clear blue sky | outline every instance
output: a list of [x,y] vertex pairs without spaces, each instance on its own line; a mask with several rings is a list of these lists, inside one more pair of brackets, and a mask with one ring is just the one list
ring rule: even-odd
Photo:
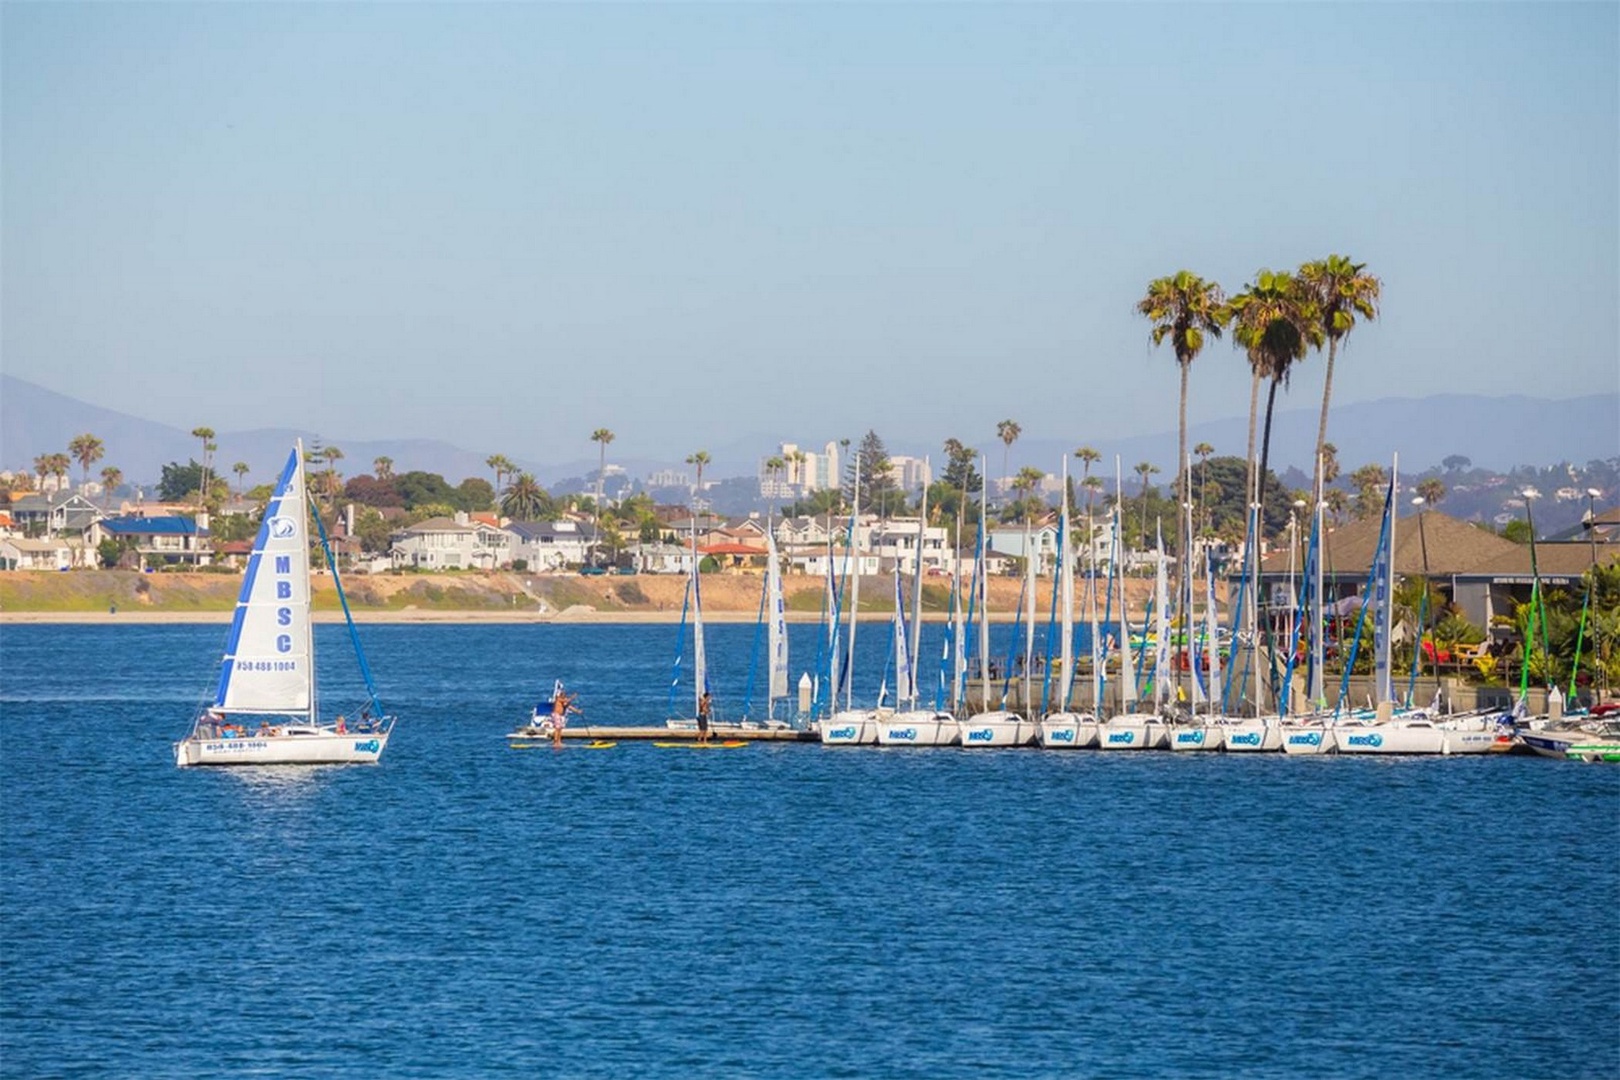
[[[1355,333],[1335,381],[1339,402],[1457,390],[1557,397],[1620,387],[1620,5],[1604,4],[539,5],[4,4],[0,361],[7,372],[85,400],[180,426],[313,428],[330,442],[420,435],[526,458],[594,457],[590,430],[613,427],[616,455],[674,457],[756,431],[811,444],[876,428],[890,443],[990,442],[998,419],[1018,419],[1026,435],[1083,441],[1174,428],[1176,376],[1170,352],[1152,350],[1132,306],[1150,278],[1188,267],[1235,291],[1257,272],[1340,251],[1385,280],[1384,319]],[[1193,369],[1193,421],[1246,413],[1249,380],[1241,355],[1221,341]],[[1320,401],[1322,362],[1313,357],[1294,379],[1289,408]]]

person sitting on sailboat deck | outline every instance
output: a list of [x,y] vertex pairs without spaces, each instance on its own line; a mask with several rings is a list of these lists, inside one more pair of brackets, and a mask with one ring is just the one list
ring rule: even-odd
[[699,699],[696,719],[698,732],[698,742],[702,744],[708,743],[710,739],[710,723],[712,708],[712,699],[710,693],[705,690],[701,695]]
[[344,715],[340,714],[336,717],[335,728],[336,733],[343,734],[347,732],[346,719]]

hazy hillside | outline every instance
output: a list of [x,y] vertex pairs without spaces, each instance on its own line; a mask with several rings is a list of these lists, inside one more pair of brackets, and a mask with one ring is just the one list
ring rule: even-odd
[[[1387,462],[1392,451],[1400,452],[1404,471],[1436,466],[1449,455],[1467,456],[1476,467],[1502,469],[1525,464],[1577,463],[1620,455],[1620,393],[1612,392],[1565,400],[1457,395],[1348,404],[1334,407],[1329,433],[1347,470],[1368,462]],[[198,441],[185,431],[79,401],[8,375],[0,375],[0,467],[27,471],[36,455],[63,450],[78,433],[91,432],[104,440],[108,465],[116,465],[132,483],[154,483],[165,463],[199,456]],[[423,470],[441,474],[454,483],[471,476],[490,477],[484,460],[501,447],[463,448],[440,440],[408,438],[364,442],[345,439],[342,433],[262,429],[216,433],[222,463],[247,462],[250,482],[271,476],[296,436],[339,446],[345,453],[344,473],[367,472],[376,457],[391,457],[396,471]],[[1029,463],[1055,473],[1062,458],[1084,442],[1096,446],[1109,459],[1119,454],[1128,468],[1137,461],[1152,461],[1171,474],[1176,444],[1174,427],[1125,439],[1090,440],[1079,427],[1073,440],[1023,438],[1012,447],[1011,468]],[[1278,412],[1274,422],[1272,460],[1279,471],[1291,466],[1308,468],[1318,415],[1313,407]],[[714,458],[706,474],[717,479],[755,473],[759,461],[776,450],[776,441],[763,433],[739,433],[734,440],[706,447]],[[1190,440],[1210,442],[1219,454],[1242,454],[1247,440],[1246,416],[1193,425]],[[559,462],[516,461],[547,483],[595,469],[596,457],[588,452]],[[657,467],[681,467],[684,449],[665,459],[608,457],[638,479]],[[941,446],[890,443],[891,452],[941,457]],[[998,473],[1001,445],[988,436],[981,444]],[[1167,402],[1162,417],[1173,420],[1173,402]],[[970,433],[940,430],[940,443],[948,436]]]

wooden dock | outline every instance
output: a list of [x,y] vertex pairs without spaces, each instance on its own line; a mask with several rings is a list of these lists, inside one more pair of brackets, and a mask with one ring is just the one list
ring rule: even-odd
[[[564,729],[564,739],[569,740],[598,741],[652,740],[665,741],[696,741],[698,732],[694,729],[674,729],[662,726],[570,725]],[[741,740],[767,742],[814,742],[819,740],[814,733],[790,729],[742,727],[722,723],[713,725],[710,736],[714,740]]]

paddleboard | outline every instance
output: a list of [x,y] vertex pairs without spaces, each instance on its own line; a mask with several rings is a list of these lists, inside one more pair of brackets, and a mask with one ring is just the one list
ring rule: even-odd
[[607,749],[616,747],[618,744],[614,741],[597,740],[584,744],[585,749]]
[[720,742],[700,743],[695,741],[683,742],[667,742],[655,741],[653,745],[659,748],[712,749],[733,749],[748,746],[747,742],[743,740],[730,740]]

